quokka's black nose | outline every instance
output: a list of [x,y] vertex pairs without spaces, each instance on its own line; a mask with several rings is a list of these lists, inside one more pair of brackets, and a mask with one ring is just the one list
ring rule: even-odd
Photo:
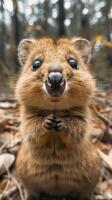
[[63,74],[60,72],[50,72],[48,75],[46,82],[46,88],[48,92],[51,96],[58,97],[62,95],[64,91],[65,87],[65,79],[63,78]]
[[63,83],[63,77],[62,73],[58,72],[50,72],[48,75],[48,79],[47,82],[48,80],[48,85],[53,88],[61,87]]

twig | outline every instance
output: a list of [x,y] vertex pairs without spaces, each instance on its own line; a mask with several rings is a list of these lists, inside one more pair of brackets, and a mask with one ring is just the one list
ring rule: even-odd
[[94,100],[96,101],[94,102],[102,103],[100,104],[105,103],[105,98],[103,97],[94,96],[93,99]]
[[[2,193],[3,196],[7,191],[9,186],[9,180],[8,180],[5,188]],[[0,197],[1,197],[1,196],[0,195]]]
[[110,169],[112,172],[112,161],[109,157],[109,156],[104,153],[99,149],[97,149],[97,151],[99,155],[104,162],[104,163],[108,169]]
[[92,109],[99,118],[103,121],[105,125],[111,128],[112,128],[112,122],[99,112],[97,111],[96,110],[93,106],[91,107]]
[[8,147],[7,146],[6,142],[5,144],[3,144],[0,148],[0,154],[3,152],[4,148]]
[[15,186],[13,187],[8,190],[4,192],[0,195],[0,200],[6,200],[7,198],[8,197],[9,197],[13,194],[18,191],[18,190],[17,186]]
[[103,110],[99,111],[102,113],[107,113],[112,111],[112,109],[111,108],[108,108]]
[[11,179],[16,185],[17,190],[18,189],[20,196],[21,200],[24,200],[24,197],[23,192],[20,185],[16,179],[12,176],[8,168],[6,167],[8,166],[5,166],[9,179]]
[[3,64],[5,63],[0,59],[0,64],[4,70],[4,71],[9,77],[10,73],[9,68],[5,65],[7,64]]

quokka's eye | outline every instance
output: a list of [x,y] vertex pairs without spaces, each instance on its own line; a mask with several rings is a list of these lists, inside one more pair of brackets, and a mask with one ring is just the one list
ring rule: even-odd
[[33,66],[33,71],[35,71],[42,65],[42,61],[38,59],[36,59],[33,63],[32,68]]
[[73,69],[77,69],[77,61],[72,58],[71,57],[68,61],[69,64]]

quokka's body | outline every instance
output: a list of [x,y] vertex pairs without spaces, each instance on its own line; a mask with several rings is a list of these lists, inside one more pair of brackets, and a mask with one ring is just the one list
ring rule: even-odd
[[20,44],[18,50],[18,54],[21,65],[23,65],[22,71],[16,87],[16,97],[20,105],[21,122],[21,126],[20,130],[22,134],[23,138],[22,146],[18,155],[16,166],[17,168],[17,173],[19,178],[27,190],[28,195],[28,199],[38,199],[40,193],[43,192],[52,195],[70,195],[74,196],[78,195],[82,198],[90,197],[95,187],[99,177],[101,163],[96,151],[89,139],[89,135],[91,122],[91,116],[89,108],[89,103],[93,94],[95,86],[94,85],[94,81],[87,69],[86,64],[88,60],[90,52],[90,45],[87,40],[80,38],[75,38],[71,40],[65,39],[60,39],[56,41],[50,38],[44,38],[39,40],[23,40]]

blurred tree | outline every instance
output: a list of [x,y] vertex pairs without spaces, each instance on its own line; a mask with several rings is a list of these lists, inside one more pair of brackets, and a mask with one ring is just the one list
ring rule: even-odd
[[58,0],[58,28],[59,26],[58,31],[58,36],[61,37],[59,36],[64,36],[66,34],[65,31],[65,24],[64,26],[65,15],[64,4],[64,0]]
[[18,45],[20,40],[20,36],[19,31],[20,30],[18,16],[18,11],[19,13],[18,8],[18,1],[16,0],[12,0],[13,9],[12,22],[12,30],[14,38],[15,47],[14,58],[16,66],[16,70],[18,70],[18,63],[16,51]]
[[[109,0],[108,1],[106,0],[105,1],[104,13],[105,19],[105,26],[104,24],[105,30],[105,35],[108,41],[111,41],[111,33],[110,20],[109,13],[110,15],[111,1]],[[107,56],[107,60],[108,60],[111,65],[112,63],[112,49],[107,47],[106,48]]]
[[[107,40],[106,45],[109,44],[104,48],[107,48],[106,53],[107,51],[107,59],[112,60],[111,50],[112,48],[112,0],[90,0],[92,1],[84,0],[48,0],[10,0],[4,1],[6,0],[0,0],[0,56],[2,61],[4,60],[5,64],[11,66],[15,69],[15,64],[18,69],[17,54],[16,50],[19,42],[22,38],[29,37],[37,37],[48,35],[55,37],[66,36],[75,36],[79,35],[80,36],[85,37],[90,40],[94,40],[97,36],[101,35]],[[104,43],[96,41],[97,43],[102,45]]]
[[110,4],[110,0],[105,0],[104,15],[105,13],[105,24],[106,30],[105,28],[106,32],[106,36],[109,41],[110,41],[110,20],[109,16],[111,5]]
[[1,18],[0,25],[1,23],[0,30],[0,36],[1,40],[0,47],[1,50],[0,53],[2,61],[6,60],[5,59],[5,51],[6,37],[6,30],[5,25],[4,10],[4,0],[0,0],[0,6]]
[[44,0],[43,10],[43,14],[44,18],[43,20],[43,24],[44,32],[45,30],[47,34],[48,32],[48,24],[49,10],[49,1],[47,0],[45,2]]

